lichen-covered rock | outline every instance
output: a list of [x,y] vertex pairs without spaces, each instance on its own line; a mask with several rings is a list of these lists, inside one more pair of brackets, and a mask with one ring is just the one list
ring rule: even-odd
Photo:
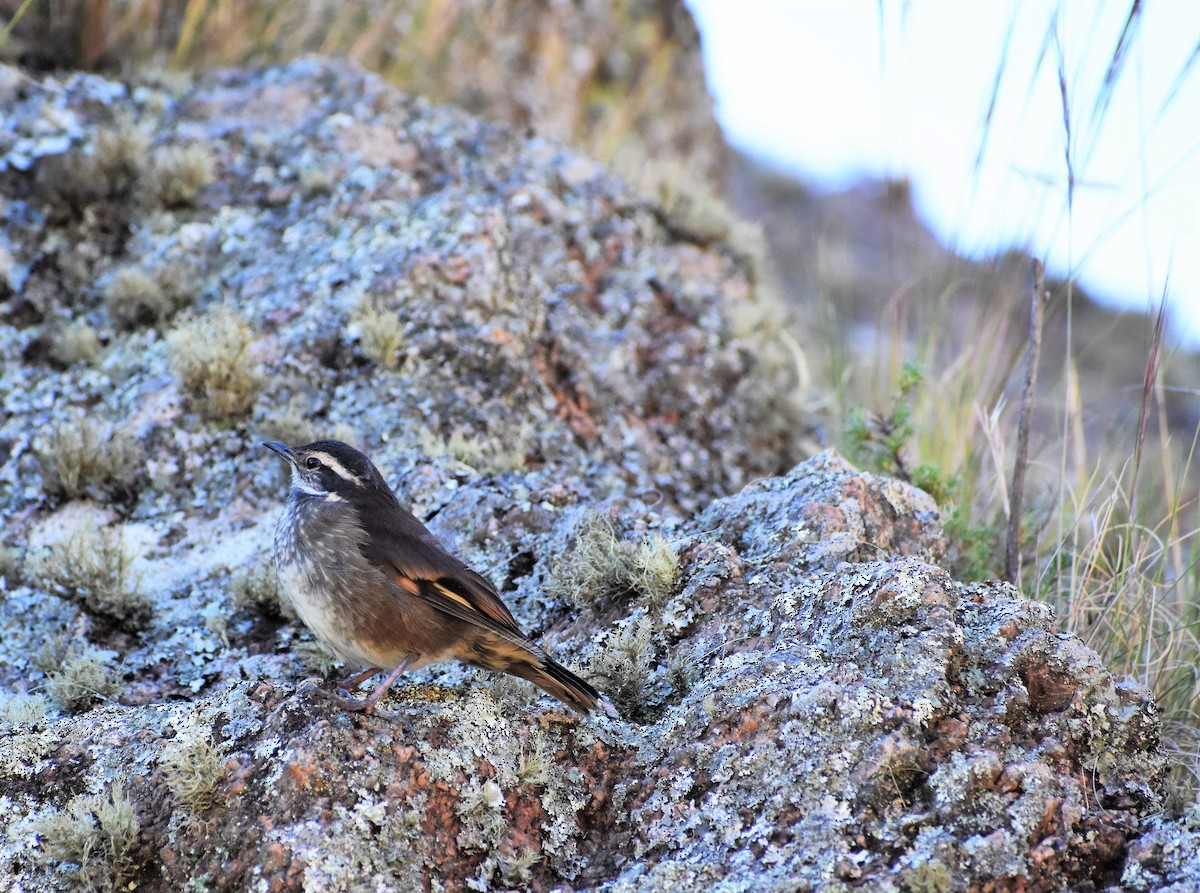
[[[343,66],[309,61],[262,72],[210,75],[178,96],[77,75],[57,85],[0,68],[0,98],[13,123],[0,134],[2,401],[0,421],[0,544],[18,553],[0,568],[0,886],[31,890],[134,885],[141,890],[681,889],[1053,890],[1179,883],[1187,863],[1173,825],[1151,824],[1161,769],[1154,707],[1145,690],[1116,681],[1077,639],[1057,633],[1049,610],[1001,584],[959,585],[938,567],[943,543],[935,506],[925,494],[823,453],[792,467],[801,429],[786,348],[751,326],[757,303],[742,260],[721,246],[691,243],[596,166],[549,144],[406,98]],[[285,485],[278,463],[255,447],[262,435],[293,441],[331,434],[358,442],[438,535],[497,584],[521,624],[614,697],[626,721],[572,717],[521,681],[443,665],[412,674],[387,702],[393,717],[341,713],[312,689],[330,667],[263,574]],[[576,545],[593,531],[676,553],[656,587],[616,584],[562,597]],[[132,437],[142,468],[96,462],[85,487],[51,461],[74,411],[97,420],[96,449]],[[56,546],[109,527],[123,564],[103,600],[69,596],[72,570]],[[107,284],[132,265],[144,269],[134,313]],[[100,354],[55,349],[84,325],[93,331]]]

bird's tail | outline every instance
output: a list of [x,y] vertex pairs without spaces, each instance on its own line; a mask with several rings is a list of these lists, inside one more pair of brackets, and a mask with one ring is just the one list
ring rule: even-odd
[[547,693],[581,713],[598,710],[615,719],[621,718],[614,705],[593,686],[563,666],[547,656],[534,663],[521,663],[509,667],[507,671],[531,682]]

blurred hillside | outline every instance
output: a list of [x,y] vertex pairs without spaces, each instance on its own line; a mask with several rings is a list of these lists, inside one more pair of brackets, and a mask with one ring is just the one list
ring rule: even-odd
[[[827,343],[842,365],[871,366],[872,360],[899,346],[911,356],[922,356],[933,369],[943,368],[986,339],[999,375],[1015,365],[1028,337],[1030,256],[1016,250],[983,265],[958,257],[943,248],[915,211],[905,182],[866,182],[844,192],[824,194],[743,154],[734,152],[725,181],[726,198],[737,213],[761,224],[786,298],[803,323],[798,335],[807,348]],[[1078,287],[1055,281],[1046,319],[1040,389],[1053,406],[1064,388],[1064,357],[1072,358],[1090,440],[1118,442],[1137,425],[1154,321],[1149,314],[1115,311],[1095,302]],[[1186,450],[1200,422],[1200,401],[1194,387],[1200,380],[1200,353],[1182,349],[1163,352],[1166,419]],[[1019,376],[1002,376],[990,381],[979,401],[988,409],[1003,393],[1015,399]],[[931,354],[921,350],[936,328],[938,344]],[[1070,303],[1071,350],[1067,351],[1068,299]]]

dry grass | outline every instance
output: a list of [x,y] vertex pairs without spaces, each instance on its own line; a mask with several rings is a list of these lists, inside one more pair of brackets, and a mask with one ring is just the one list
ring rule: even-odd
[[[712,179],[719,151],[706,146],[717,133],[706,107],[685,118],[703,89],[698,55],[693,50],[687,22],[667,4],[537,4],[516,0],[367,0],[363,3],[326,0],[304,3],[227,0],[62,0],[27,5],[6,44],[0,40],[0,58],[53,69],[118,69],[162,65],[189,70],[273,64],[315,54],[348,59],[412,93],[455,104],[586,147],[596,157],[609,161],[635,133],[653,134],[652,155],[684,146],[701,156],[699,166]],[[0,4],[9,15],[14,11],[10,2]],[[680,130],[669,134],[666,120]]]
[[[1200,787],[1200,485],[1198,474],[1200,430],[1187,420],[1185,399],[1195,399],[1196,358],[1169,351],[1164,339],[1163,314],[1135,321],[1095,313],[1070,281],[1052,286],[1040,383],[1031,404],[1021,404],[1025,323],[1029,316],[1028,270],[1002,264],[991,277],[942,261],[943,284],[929,274],[937,259],[913,255],[907,268],[922,271],[895,285],[891,301],[879,312],[875,347],[865,351],[848,347],[845,323],[827,315],[828,366],[843,398],[837,405],[873,407],[871,434],[904,425],[898,452],[882,436],[864,440],[863,426],[847,425],[846,448],[914,480],[918,468],[931,467],[943,507],[966,509],[969,529],[1001,545],[1015,499],[1008,489],[1015,473],[1025,472],[1024,510],[1018,509],[1021,590],[1056,606],[1063,626],[1093,647],[1116,674],[1136,679],[1155,694],[1163,719],[1164,746],[1174,762],[1171,796],[1176,805],[1193,800]],[[1130,24],[1113,49],[1094,95],[1080,96],[1053,32],[1048,53],[1060,96],[1064,142],[1062,188],[1071,214],[1082,179],[1078,164],[1091,150],[1079,134],[1097,132],[1135,35],[1140,6],[1130,8]],[[970,573],[998,577],[1002,568],[1000,551],[970,553]],[[1012,286],[995,298],[966,304],[941,298],[961,291],[988,292],[1006,278]],[[1026,408],[1033,416],[1028,465],[1020,468],[1020,416]],[[993,91],[1024,91],[1027,74],[999,71]],[[923,368],[924,381],[900,397],[905,361]],[[833,288],[826,295],[830,307],[840,306]]]

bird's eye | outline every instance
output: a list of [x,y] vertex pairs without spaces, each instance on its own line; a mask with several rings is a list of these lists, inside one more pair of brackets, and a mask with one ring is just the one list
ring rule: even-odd
[[316,469],[321,466],[321,462],[315,457],[309,457],[306,461],[306,467],[309,469]]

